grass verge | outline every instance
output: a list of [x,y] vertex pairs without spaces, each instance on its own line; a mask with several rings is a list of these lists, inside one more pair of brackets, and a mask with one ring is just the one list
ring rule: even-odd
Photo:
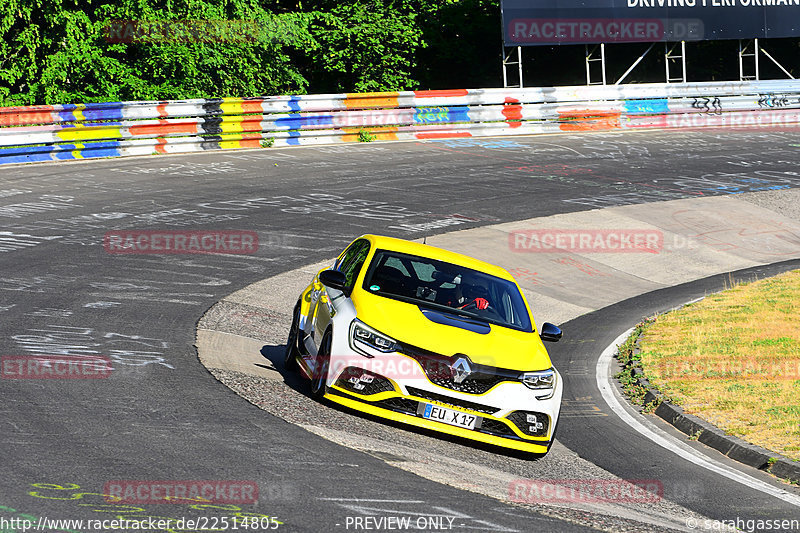
[[[638,342],[635,335],[620,349],[620,361],[634,367],[640,365],[645,377],[673,403],[726,431],[747,441],[800,461],[800,269],[767,279],[739,285],[638,325]],[[644,396],[628,371],[618,376],[634,402]]]

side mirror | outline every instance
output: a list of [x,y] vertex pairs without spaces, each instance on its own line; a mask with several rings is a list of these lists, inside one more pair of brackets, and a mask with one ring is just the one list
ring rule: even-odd
[[341,291],[349,296],[349,292],[346,287],[346,279],[344,274],[337,270],[329,269],[319,273],[319,281],[327,287]]
[[540,334],[540,338],[544,341],[557,342],[562,336],[562,330],[558,327],[548,322],[542,323]]

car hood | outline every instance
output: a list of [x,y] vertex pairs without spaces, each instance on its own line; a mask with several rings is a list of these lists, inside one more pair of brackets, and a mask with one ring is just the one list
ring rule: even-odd
[[[487,328],[474,326],[459,320],[447,320],[451,315],[431,309],[438,317],[429,312],[427,308],[364,292],[353,296],[358,318],[371,327],[401,342],[429,351],[448,356],[459,354],[467,355],[473,363],[522,371],[544,370],[553,366],[538,333],[521,331],[492,324]],[[481,329],[488,329],[488,333],[480,333]]]

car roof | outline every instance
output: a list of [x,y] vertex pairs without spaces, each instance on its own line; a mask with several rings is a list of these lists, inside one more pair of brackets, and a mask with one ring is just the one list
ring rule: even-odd
[[504,269],[498,266],[469,256],[430,245],[398,238],[371,234],[367,234],[360,237],[369,240],[375,248],[399,252],[438,260],[462,266],[507,280],[514,281],[513,277]]

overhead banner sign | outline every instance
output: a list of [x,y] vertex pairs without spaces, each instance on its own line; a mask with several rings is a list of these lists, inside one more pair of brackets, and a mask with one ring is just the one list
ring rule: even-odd
[[800,36],[800,0],[501,0],[501,5],[505,46],[532,46],[537,45],[687,41],[793,37]]

